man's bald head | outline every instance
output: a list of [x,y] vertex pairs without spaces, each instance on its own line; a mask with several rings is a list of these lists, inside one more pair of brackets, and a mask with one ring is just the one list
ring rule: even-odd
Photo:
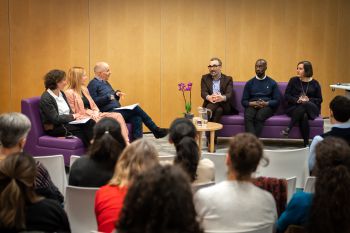
[[100,78],[106,81],[108,80],[111,73],[110,70],[108,63],[104,62],[97,62],[95,66],[94,65],[94,70],[95,76]]

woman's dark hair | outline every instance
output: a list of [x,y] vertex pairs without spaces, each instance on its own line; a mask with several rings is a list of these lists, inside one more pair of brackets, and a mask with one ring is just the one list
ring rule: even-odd
[[313,75],[313,70],[311,62],[307,61],[302,61],[298,63],[298,65],[301,64],[305,65],[304,66],[304,71],[305,77],[312,77]]
[[174,160],[174,163],[181,166],[188,174],[190,176],[192,183],[196,179],[197,175],[197,169],[200,157],[199,153],[199,149],[197,143],[195,139],[197,132],[195,127],[191,121],[185,118],[178,118],[173,121],[170,127],[169,132],[169,140],[174,143],[176,150],[176,156]]
[[94,127],[94,133],[93,142],[89,148],[88,154],[90,158],[96,161],[106,162],[110,162],[112,161],[111,165],[113,168],[121,153],[126,146],[126,143],[121,133],[121,128],[119,123],[115,119],[106,117],[108,118],[103,118],[99,121],[98,121]]
[[257,137],[250,133],[239,133],[231,139],[228,153],[230,157],[232,168],[237,174],[237,179],[242,180],[250,177],[252,173],[256,171],[258,165],[261,159],[263,159],[268,163],[267,159],[263,157],[263,145]]
[[57,88],[57,83],[58,83],[64,79],[65,79],[66,75],[66,74],[64,71],[55,69],[48,72],[44,77],[44,84],[46,89],[48,89],[53,90]]
[[334,97],[332,101],[331,101],[329,105],[330,109],[333,113],[333,116],[336,121],[343,122],[347,122],[350,118],[350,100],[348,97],[337,95],[339,96]]
[[0,162],[0,228],[17,229],[25,229],[26,224],[25,209],[27,204],[35,202],[38,198],[34,191],[34,182],[36,174],[36,163],[32,156],[25,154],[22,152],[7,156],[4,160]]
[[124,203],[119,220],[116,224],[116,228],[119,233],[184,233],[199,233],[203,232],[197,220],[193,200],[191,187],[188,178],[181,169],[176,166],[164,166],[157,165],[154,169],[150,169],[136,177],[129,190],[125,198]]
[[308,233],[328,233],[349,232],[350,228],[350,201],[349,197],[350,189],[350,147],[343,139],[332,137],[327,137],[316,146],[316,155],[317,177],[315,187],[315,192],[310,213],[308,229]]

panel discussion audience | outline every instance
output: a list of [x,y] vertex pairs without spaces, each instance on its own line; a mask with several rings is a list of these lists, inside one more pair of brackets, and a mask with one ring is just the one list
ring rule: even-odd
[[0,232],[5,232],[9,233],[14,232],[28,231],[55,232],[70,232],[70,226],[67,216],[65,212],[58,202],[39,196],[35,193],[35,188],[36,170],[37,166],[33,157],[22,153],[16,153],[10,156],[7,156],[0,164]]
[[89,145],[92,138],[92,129],[96,121],[90,119],[86,123],[78,124],[68,124],[77,119],[82,119],[87,117],[78,113],[73,113],[67,101],[67,99],[63,91],[67,83],[66,78],[66,73],[61,70],[51,70],[46,74],[44,78],[44,82],[46,90],[42,95],[40,101],[40,114],[44,129],[45,133],[51,136],[58,137],[64,136],[69,137],[75,136],[81,139],[84,145],[87,146]]
[[347,141],[350,146],[350,99],[344,96],[335,96],[329,105],[330,111],[330,123],[333,125],[330,131],[325,133],[321,135],[315,136],[312,142],[310,147],[309,162],[309,168],[311,172],[315,165],[315,156],[316,158],[315,152],[317,144],[327,137],[332,136],[341,138]]
[[319,82],[313,78],[313,70],[311,62],[307,61],[300,61],[297,66],[297,76],[290,79],[287,86],[284,96],[287,106],[286,111],[287,115],[291,117],[291,120],[287,128],[282,131],[281,134],[287,136],[294,125],[298,123],[301,134],[303,138],[305,147],[309,145],[309,132],[310,134],[309,120],[313,120],[319,116],[321,108],[322,98],[321,88]]
[[119,112],[124,118],[126,122],[131,123],[133,128],[132,133],[133,140],[134,139],[142,138],[143,134],[142,125],[143,122],[153,134],[157,138],[161,138],[166,136],[168,132],[165,128],[159,128],[146,112],[138,105],[132,109],[123,109],[115,110],[121,107],[119,100],[123,99],[126,94],[118,90],[114,90],[108,81],[110,77],[111,73],[110,68],[108,64],[104,62],[98,62],[94,68],[95,77],[90,81],[88,85],[88,89],[92,98],[95,102],[100,110],[104,112]]
[[278,107],[280,102],[280,93],[278,88],[278,84],[270,77],[265,74],[267,67],[267,61],[263,59],[259,59],[256,61],[255,68],[256,76],[251,79],[246,83],[244,88],[243,93],[241,104],[245,108],[244,117],[245,128],[246,132],[251,133],[259,137],[263,129],[265,121],[274,114]]
[[[98,227],[98,231],[108,233],[112,232],[115,227],[115,223],[118,221],[120,213],[123,207],[123,202],[129,186],[137,175],[158,165],[158,153],[155,147],[148,141],[144,139],[139,139],[130,144],[123,152],[118,161],[115,167],[115,171],[113,177],[107,185],[103,186],[96,192],[95,201],[95,211]],[[138,194],[142,195],[143,191]]]
[[124,205],[118,222],[116,222],[116,226],[118,233],[198,233],[204,232],[199,223],[196,214],[193,202],[192,191],[188,176],[177,166],[158,166],[141,174],[135,178],[125,198]]
[[122,134],[124,138],[127,143],[129,142],[128,129],[125,122],[123,117],[120,113],[114,112],[101,112],[91,97],[88,90],[85,85],[88,78],[85,70],[81,67],[72,67],[68,73],[68,88],[65,92],[68,102],[71,108],[74,113],[78,113],[84,116],[92,118],[93,120],[97,122],[101,119],[105,117],[109,117],[113,118],[118,121],[120,125],[122,130]]
[[280,217],[277,223],[277,230],[281,233],[285,231],[289,225],[303,225],[308,233],[331,233],[350,232],[350,200],[348,196],[350,192],[350,148],[347,142],[340,138],[332,137],[327,137],[316,146],[316,174],[315,193],[296,192],[293,196],[286,209]]
[[[232,77],[221,73],[222,63],[220,59],[215,57],[210,59],[208,67],[209,73],[202,76],[201,81],[201,96],[204,101],[202,106],[211,110],[212,114],[211,119],[207,119],[210,121],[219,123],[222,115],[227,114],[237,114],[238,112],[234,107],[231,100],[232,96],[233,86],[233,82]],[[217,143],[217,136],[214,141]],[[209,138],[209,134],[207,134],[207,138]]]
[[[4,113],[0,115],[0,162],[14,153],[22,152],[26,142],[26,138],[31,128],[31,123],[27,116],[21,113],[14,112],[10,113]],[[37,194],[45,197],[51,199],[55,200],[62,204],[64,200],[63,196],[58,189],[53,183],[49,174],[46,168],[38,161],[36,161],[36,172],[34,189]]]
[[189,120],[185,118],[178,118],[173,121],[170,127],[169,132],[169,142],[174,144],[176,151],[176,155],[174,160],[174,164],[182,167],[190,177],[191,182],[196,183],[204,183],[214,181],[215,177],[215,167],[214,163],[210,160],[205,158],[200,160],[200,151],[196,142],[197,132],[196,128],[193,123]]
[[263,156],[263,146],[257,137],[249,133],[239,133],[231,139],[228,153],[226,157],[226,163],[228,170],[227,181],[223,181],[213,186],[201,189],[197,191],[194,197],[195,206],[198,214],[203,221],[203,226],[206,231],[234,231],[241,232],[262,229],[270,227],[272,228],[277,218],[277,213],[275,200],[270,193],[255,186],[252,182],[252,175],[256,170]]
[[108,183],[108,181],[112,178],[115,166],[120,155],[126,146],[125,138],[123,138],[120,125],[114,118],[104,117],[94,126],[94,136],[92,140],[92,143],[88,149],[88,154],[77,159],[72,165],[69,176],[69,185],[87,187],[100,187]]

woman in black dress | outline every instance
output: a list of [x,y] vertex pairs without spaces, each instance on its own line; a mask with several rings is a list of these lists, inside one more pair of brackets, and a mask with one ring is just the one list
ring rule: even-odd
[[313,73],[312,64],[308,61],[300,61],[297,66],[297,76],[290,79],[286,89],[284,97],[287,104],[286,113],[291,117],[291,121],[286,129],[282,130],[281,134],[287,136],[294,125],[298,123],[304,142],[304,146],[308,146],[309,142],[309,132],[310,130],[308,120],[314,120],[320,113],[322,98],[321,87],[317,80],[313,79]]

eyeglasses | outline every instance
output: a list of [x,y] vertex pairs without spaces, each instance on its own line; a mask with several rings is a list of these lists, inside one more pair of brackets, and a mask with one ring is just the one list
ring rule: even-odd
[[211,68],[216,68],[220,66],[221,65],[208,65],[209,70]]

